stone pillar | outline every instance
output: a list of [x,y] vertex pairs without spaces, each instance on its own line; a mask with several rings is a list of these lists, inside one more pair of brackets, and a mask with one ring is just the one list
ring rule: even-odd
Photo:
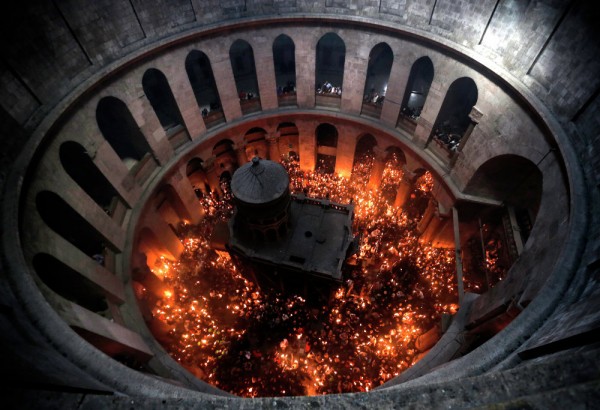
[[429,224],[435,213],[437,206],[436,199],[430,198],[426,209],[422,217],[417,226],[417,231],[422,235]]
[[455,251],[455,255],[458,291],[459,307],[461,306],[464,298],[464,292],[463,273],[461,251],[460,237],[459,226],[459,218],[458,211],[456,207],[452,207],[453,223],[454,231]]
[[149,217],[145,219],[144,226],[152,231],[164,249],[163,250],[169,253],[172,259],[178,259],[184,250],[184,246],[168,224],[161,218],[155,217]]
[[411,172],[405,167],[403,167],[403,175],[399,185],[397,191],[394,203],[394,207],[399,208],[403,207],[410,195],[414,188],[414,184],[415,174]]
[[191,139],[194,140],[206,132],[206,128],[192,88],[191,87],[187,73],[185,69],[185,60],[189,50],[185,49],[170,53],[168,58],[160,59],[156,67],[163,72],[168,80],[172,92],[178,106],[186,128]]
[[312,171],[315,169],[316,161],[316,145],[315,128],[314,124],[305,124],[298,126],[299,136],[299,143],[300,169],[304,171]]
[[[293,31],[299,34],[293,37],[295,44],[296,84],[297,102],[299,108],[313,108],[315,105],[315,93],[316,43],[318,40],[314,31],[309,28],[300,28]],[[315,169],[313,164],[311,169]]]
[[214,159],[210,157],[205,163],[205,170],[207,178],[208,185],[209,185],[212,192],[221,195],[219,176],[218,170],[215,166]]
[[345,112],[358,115],[361,111],[368,63],[368,56],[361,56],[357,54],[361,51],[360,45],[356,44],[354,46],[359,48],[355,53],[354,50],[346,50],[346,55],[344,67],[344,75],[342,88],[341,105],[341,110]]
[[395,129],[401,107],[402,100],[406,89],[407,83],[411,68],[411,63],[406,59],[404,55],[395,55],[388,83],[388,86],[381,113],[380,120],[387,125]]
[[262,109],[263,111],[278,108],[278,102],[276,90],[276,84],[272,46],[274,39],[260,35],[256,35],[251,38],[255,60],[257,79],[259,90],[258,89]]
[[429,92],[419,119],[417,121],[417,126],[412,140],[420,147],[426,147],[429,143],[431,139],[431,135],[435,121],[439,113],[444,97],[445,93],[442,92],[442,85],[435,77],[430,87]]
[[475,128],[482,118],[483,114],[477,107],[473,106],[471,112],[469,113],[470,123],[467,129],[461,138],[458,146],[456,151],[452,157],[450,161],[450,167],[454,166],[457,160],[459,155],[463,150],[465,145]]
[[279,162],[281,154],[280,155],[279,144],[279,139],[278,132],[276,135],[271,137],[267,137],[266,139],[268,146],[269,159],[272,161]]
[[368,184],[369,188],[377,190],[380,187],[385,167],[385,154],[386,154],[384,150],[376,146],[374,149],[374,159],[373,164],[370,175]]
[[[224,115],[227,122],[230,122],[242,116],[242,113],[234,77],[229,56],[228,50],[218,50],[221,52],[217,55],[213,54],[209,55],[215,80],[219,94]],[[211,50],[205,50],[207,53]]]
[[156,159],[160,165],[164,165],[173,155],[174,151],[166,135],[165,131],[161,125],[150,103],[144,95],[128,105],[131,112],[147,141]]
[[246,151],[245,143],[243,142],[237,142],[239,143],[235,143],[234,148],[236,156],[236,160],[238,165],[238,167],[243,165],[249,161]]
[[190,219],[189,223],[195,224],[199,223],[204,216],[204,212],[189,182],[180,169],[180,171],[176,173],[169,179],[169,183],[173,188],[175,192],[179,197]]
[[335,172],[344,177],[350,177],[352,171],[354,159],[354,155],[356,148],[356,137],[354,136],[343,127],[340,130],[340,134],[335,155],[336,157]]

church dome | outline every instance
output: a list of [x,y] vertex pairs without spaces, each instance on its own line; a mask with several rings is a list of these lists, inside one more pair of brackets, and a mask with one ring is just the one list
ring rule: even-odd
[[233,195],[237,200],[245,203],[258,205],[269,203],[278,199],[284,195],[288,190],[289,186],[289,178],[285,170],[282,165],[275,162],[254,157],[251,162],[249,162],[240,167],[234,174],[231,183],[231,187]]

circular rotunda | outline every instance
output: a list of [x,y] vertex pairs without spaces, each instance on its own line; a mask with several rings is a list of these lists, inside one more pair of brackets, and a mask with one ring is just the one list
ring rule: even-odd
[[[597,403],[599,379],[600,165],[600,53],[599,10],[592,1],[271,1],[104,1],[89,3],[73,0],[2,5],[0,80],[2,227],[0,322],[5,395],[15,407],[151,407],[254,408],[275,407],[464,408],[488,406],[551,407]],[[256,243],[271,243],[295,271],[317,272],[322,260],[334,267],[335,286],[324,308],[306,305],[303,297],[269,299],[241,275],[228,256],[226,221],[242,218],[251,256]],[[310,207],[303,222],[290,222],[290,207]],[[318,291],[319,284],[302,280],[303,295]],[[282,305],[277,317],[264,307]]]

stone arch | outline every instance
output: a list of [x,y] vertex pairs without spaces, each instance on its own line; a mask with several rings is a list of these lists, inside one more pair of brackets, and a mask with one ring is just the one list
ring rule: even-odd
[[329,83],[332,88],[342,88],[343,86],[345,57],[346,51],[345,43],[338,34],[330,32],[323,35],[317,43],[316,50],[315,89],[319,90],[323,93],[332,93],[329,86],[323,87],[325,83]]
[[316,170],[327,173],[333,173],[335,170],[336,157],[337,153],[338,135],[338,131],[336,127],[328,123],[322,123],[317,126],[315,134],[317,153],[317,163]]
[[198,50],[191,50],[187,56],[185,62],[185,69],[197,103],[203,117],[206,127],[210,128],[225,121],[222,108],[221,101],[210,60],[208,56],[203,52]]
[[380,118],[381,110],[386,93],[394,57],[391,47],[387,43],[383,42],[374,46],[371,50],[369,57],[363,97],[363,102],[361,114],[365,114],[376,118]]
[[110,207],[112,201],[118,197],[118,193],[102,172],[98,169],[88,154],[83,146],[76,142],[70,141],[65,141],[60,145],[59,152],[59,157],[64,170],[100,207],[106,210]]
[[51,229],[86,255],[97,260],[105,253],[105,249],[109,242],[83,217],[56,193],[49,191],[39,191],[35,198],[37,210],[45,224]]
[[32,262],[33,267],[37,275],[47,287],[57,294],[64,298],[93,312],[100,312],[105,311],[108,307],[104,292],[99,286],[52,255],[45,253],[38,253],[33,257]]
[[428,95],[430,87],[434,77],[434,67],[431,59],[427,56],[423,56],[415,61],[411,68],[401,105],[400,115],[415,120],[420,116],[422,110]]
[[470,123],[469,114],[478,100],[478,90],[474,80],[468,77],[461,77],[454,81],[449,87],[433,127],[429,141],[434,138],[438,142],[449,150],[456,150]]
[[142,78],[142,86],[145,94],[150,102],[163,129],[167,131],[183,124],[183,120],[178,106],[167,79],[165,75],[159,70],[155,68],[151,68],[146,70]]
[[259,91],[256,68],[253,50],[250,44],[244,40],[238,39],[230,46],[229,55],[237,91],[240,99],[241,108],[243,114],[247,114],[261,110]]
[[464,193],[487,197],[500,201],[505,205],[514,207],[521,221],[519,224],[526,237],[531,229],[538,213],[541,201],[543,184],[543,175],[539,168],[529,159],[513,154],[504,154],[490,159],[480,165],[466,185]]
[[296,101],[295,97],[296,91],[296,72],[295,49],[295,45],[292,39],[285,34],[281,34],[274,39],[272,48],[273,56],[278,100],[280,106],[294,105]]
[[266,138],[267,132],[263,128],[255,127],[246,132],[244,136],[246,158],[249,162],[255,155],[263,159],[268,157],[268,150]]
[[98,103],[96,110],[96,119],[100,130],[106,140],[111,146],[115,152],[123,161],[128,168],[131,168],[146,155],[152,152],[145,137],[140,130],[139,126],[133,117],[126,104],[121,100],[115,97],[108,96],[102,98]]
[[210,191],[210,186],[209,186],[206,173],[204,169],[204,161],[198,157],[194,157],[187,162],[186,169],[186,175],[197,197],[201,197]]
[[279,149],[280,154],[289,158],[291,157],[290,153],[293,152],[296,154],[296,158],[299,162],[299,157],[297,154],[300,150],[299,143],[299,132],[297,127],[295,123],[291,122],[283,122],[278,125],[277,130]]

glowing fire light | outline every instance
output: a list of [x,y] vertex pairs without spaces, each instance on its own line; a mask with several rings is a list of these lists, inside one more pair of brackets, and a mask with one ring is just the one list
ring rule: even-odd
[[169,329],[155,336],[176,360],[198,377],[224,390],[246,397],[317,394],[368,391],[380,385],[412,365],[420,354],[414,340],[437,323],[442,313],[454,313],[457,309],[453,250],[437,249],[419,242],[416,225],[423,212],[433,184],[433,178],[427,173],[417,181],[410,199],[402,210],[392,206],[402,175],[401,163],[393,156],[385,165],[380,190],[367,189],[373,158],[357,161],[349,179],[338,175],[301,171],[296,162],[283,161],[290,175],[290,187],[293,192],[304,192],[313,197],[327,197],[336,202],[355,204],[354,234],[361,238],[359,255],[344,270],[345,281],[336,291],[329,304],[320,308],[311,307],[299,296],[264,295],[255,286],[240,275],[227,254],[216,252],[209,247],[209,239],[215,222],[229,218],[232,212],[230,196],[227,190],[222,199],[211,193],[200,200],[206,215],[199,225],[182,224],[179,234],[186,250],[178,261],[161,259],[153,271],[169,289],[158,296],[146,291],[143,301],[152,309],[152,321],[161,324],[152,328]]

